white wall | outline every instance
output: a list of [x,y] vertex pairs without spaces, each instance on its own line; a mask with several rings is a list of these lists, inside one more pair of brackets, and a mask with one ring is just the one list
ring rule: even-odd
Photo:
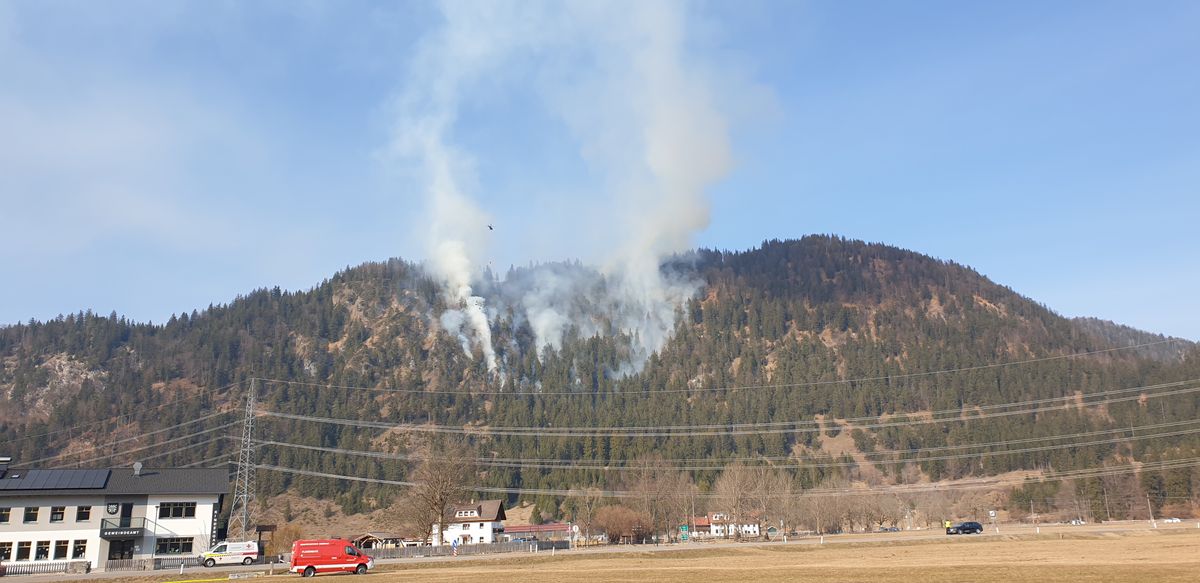
[[[0,542],[12,543],[12,555],[15,560],[17,543],[27,541],[32,543],[31,558],[36,555],[36,542],[41,541],[51,541],[51,557],[53,557],[53,542],[68,539],[68,552],[66,560],[70,560],[75,540],[87,540],[85,559],[91,562],[93,569],[99,565],[101,540],[99,536],[100,521],[104,514],[104,497],[71,496],[67,497],[11,498],[0,499],[0,507],[11,507],[9,524],[0,524]],[[40,507],[36,523],[23,523],[24,509],[30,506]],[[66,506],[63,522],[50,523],[50,509],[54,506]],[[92,506],[90,517],[87,521],[77,521],[77,506]]]
[[468,523],[451,523],[447,525],[444,538],[438,535],[438,525],[433,525],[433,545],[447,544],[456,539],[460,539],[464,535],[471,535],[471,544],[489,544],[496,541],[495,530],[503,527],[503,523],[498,521],[488,522],[481,522],[477,521]]
[[[213,509],[219,499],[216,495],[177,495],[173,496],[150,496],[147,501],[146,515],[152,523],[146,526],[152,531],[152,538],[193,537],[193,553],[198,554],[210,548],[219,541],[212,540],[213,535],[212,528]],[[165,502],[197,502],[195,518],[158,518],[158,507]],[[155,550],[153,546],[145,553],[151,555]],[[148,541],[152,546],[154,541]]]
[[[67,560],[70,560],[75,540],[87,540],[86,558],[94,569],[103,567],[106,557],[101,555],[102,540],[99,535],[101,519],[117,517],[106,514],[106,497],[63,496],[65,497],[11,498],[0,499],[0,507],[11,507],[9,524],[0,524],[0,542],[13,543],[12,555],[15,559],[17,542],[32,542],[31,559],[36,553],[36,542],[51,541],[51,557],[53,557],[53,541],[69,540]],[[145,559],[154,555],[157,538],[178,537],[193,537],[193,554],[198,554],[212,546],[212,522],[213,510],[219,499],[217,495],[180,495],[176,496],[149,496],[146,503],[135,502],[133,517],[147,517],[148,536],[142,540],[142,549],[134,556]],[[164,502],[197,502],[195,518],[158,519],[157,507]],[[66,506],[64,522],[50,523],[50,509],[54,506]],[[24,509],[28,506],[39,506],[37,523],[23,523]],[[77,509],[79,505],[92,506],[90,519],[82,523],[76,520]],[[133,501],[129,496],[121,500]]]

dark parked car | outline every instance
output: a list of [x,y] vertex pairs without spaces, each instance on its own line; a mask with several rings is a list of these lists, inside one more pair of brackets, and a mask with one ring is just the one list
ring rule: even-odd
[[946,535],[967,534],[982,534],[984,529],[982,524],[977,522],[965,522],[946,528]]

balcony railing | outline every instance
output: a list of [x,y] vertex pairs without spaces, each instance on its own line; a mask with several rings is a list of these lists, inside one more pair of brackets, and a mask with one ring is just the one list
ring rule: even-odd
[[105,518],[101,520],[101,529],[132,528],[147,528],[147,523],[153,523],[144,517],[122,517],[120,518]]
[[123,517],[114,519],[105,518],[101,520],[100,529],[100,536],[103,538],[136,538],[141,537],[154,530],[156,525],[153,521],[143,517]]

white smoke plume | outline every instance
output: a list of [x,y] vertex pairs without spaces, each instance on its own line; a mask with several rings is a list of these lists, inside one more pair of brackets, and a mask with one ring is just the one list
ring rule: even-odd
[[534,77],[547,106],[565,122],[580,145],[580,155],[604,176],[611,206],[619,221],[600,275],[593,270],[548,265],[532,270],[511,290],[520,290],[519,297],[496,298],[519,311],[536,336],[539,358],[546,348],[559,349],[569,329],[585,336],[615,331],[633,337],[632,369],[637,370],[649,354],[662,348],[675,327],[677,308],[697,291],[700,283],[663,274],[663,260],[692,246],[692,236],[709,224],[709,204],[704,191],[729,173],[732,161],[726,120],[716,108],[708,72],[686,58],[688,7],[674,1],[581,2],[442,2],[443,26],[426,40],[414,61],[407,92],[401,97],[401,121],[395,142],[398,152],[420,160],[426,172],[431,215],[430,267],[443,283],[451,311],[441,317],[443,327],[458,335],[469,353],[468,333],[481,348],[491,370],[497,367],[483,298],[472,291],[486,251],[487,217],[459,186],[473,182],[469,160],[448,144],[463,94],[515,61],[538,68]]
[[427,242],[430,270],[442,281],[448,309],[439,319],[444,328],[458,337],[466,353],[471,354],[471,337],[478,343],[489,371],[499,371],[484,299],[474,293],[472,283],[477,276],[486,250],[487,216],[462,190],[462,184],[473,182],[470,159],[448,143],[464,89],[494,54],[503,53],[505,31],[487,26],[487,4],[480,4],[475,11],[451,11],[452,5],[447,4],[447,24],[424,42],[414,58],[406,90],[398,100],[399,118],[392,146],[395,154],[419,160],[424,177],[429,217],[429,238]]

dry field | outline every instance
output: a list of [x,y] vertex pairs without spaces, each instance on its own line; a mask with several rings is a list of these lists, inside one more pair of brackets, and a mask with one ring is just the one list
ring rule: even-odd
[[[1081,582],[1146,582],[1163,583],[1200,581],[1200,528],[1163,531],[1134,531],[1119,533],[1080,533],[1059,538],[1060,534],[946,538],[875,543],[806,544],[729,546],[689,550],[562,553],[555,556],[497,556],[449,561],[382,565],[368,576],[324,575],[313,581],[381,583],[404,582],[438,583],[464,581],[491,583],[611,583],[677,581],[703,581],[707,583],[743,583],[769,581],[834,582],[1007,583],[1025,581],[1040,583]],[[206,580],[201,576],[163,576],[116,579],[145,583],[161,583],[174,580]],[[283,575],[254,581],[300,581],[297,575]]]
[[1182,531],[1166,534],[1142,532],[1061,539],[1055,537],[1010,539],[1000,537],[862,544],[770,546],[645,553],[583,555],[571,557],[513,559],[459,564],[437,564],[377,574],[373,579],[391,582],[419,582],[483,581],[499,583],[534,583],[567,581],[587,583],[678,581],[703,581],[707,583],[778,581],[845,582],[918,581],[923,583],[948,582],[1115,582],[1142,581],[1159,583],[1200,581],[1200,532]]

